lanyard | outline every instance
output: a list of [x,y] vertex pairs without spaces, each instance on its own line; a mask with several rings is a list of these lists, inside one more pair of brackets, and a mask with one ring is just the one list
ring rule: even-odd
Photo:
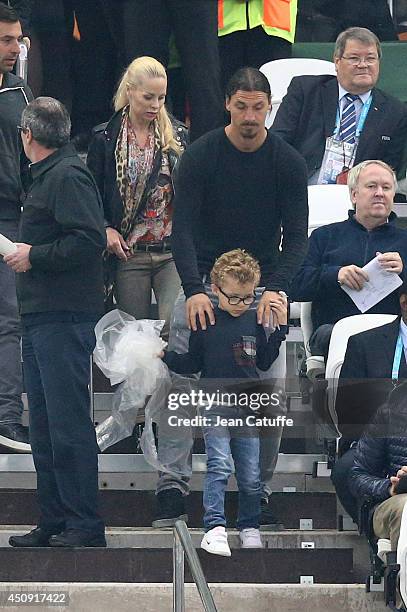
[[[363,105],[356,130],[356,139],[358,139],[363,129],[372,101],[372,94],[370,94],[369,98]],[[339,107],[338,107],[336,116],[336,120],[334,136],[340,136],[340,120]]]
[[392,381],[394,382],[398,380],[401,361],[403,349],[403,342],[401,333],[399,333],[396,346],[393,362],[392,371]]

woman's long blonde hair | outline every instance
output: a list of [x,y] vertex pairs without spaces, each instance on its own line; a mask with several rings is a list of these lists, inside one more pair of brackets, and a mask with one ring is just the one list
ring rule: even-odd
[[[144,79],[151,78],[163,78],[167,81],[167,76],[164,66],[154,58],[145,56],[135,59],[126,69],[120,81],[114,100],[114,107],[116,111],[120,110],[129,104],[128,87],[138,87]],[[158,122],[160,131],[162,150],[165,151],[172,149],[179,153],[180,149],[179,144],[175,138],[173,128],[164,104],[158,114]]]

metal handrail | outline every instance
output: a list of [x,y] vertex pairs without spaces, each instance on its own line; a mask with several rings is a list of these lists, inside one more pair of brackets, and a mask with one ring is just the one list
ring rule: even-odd
[[198,590],[205,612],[217,612],[213,597],[206,580],[200,562],[185,521],[176,520],[173,530],[174,537],[173,558],[173,612],[185,612],[185,607],[184,554],[185,553],[192,576]]

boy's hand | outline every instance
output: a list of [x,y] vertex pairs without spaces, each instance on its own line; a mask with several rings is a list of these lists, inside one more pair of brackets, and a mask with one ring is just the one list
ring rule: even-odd
[[161,351],[157,354],[157,357],[163,359],[165,355],[165,353],[163,350]]
[[[264,291],[257,308],[257,316],[258,324],[263,324],[266,328],[270,326],[271,315],[273,318],[273,326],[276,327],[281,324],[286,324],[287,320],[287,302],[286,298],[276,291]],[[285,323],[279,321],[277,313],[272,306],[276,306],[274,305],[279,304],[285,307]]]
[[186,300],[186,312],[188,328],[197,331],[197,316],[199,320],[201,329],[205,331],[207,326],[206,317],[207,314],[211,325],[215,325],[215,318],[212,304],[208,296],[202,292],[191,297]]

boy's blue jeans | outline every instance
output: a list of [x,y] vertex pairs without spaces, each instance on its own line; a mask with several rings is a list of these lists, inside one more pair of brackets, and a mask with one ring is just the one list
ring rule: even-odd
[[[226,526],[224,508],[225,492],[228,480],[232,472],[232,457],[235,465],[235,474],[239,491],[239,501],[238,516],[236,525],[239,530],[259,527],[261,494],[260,468],[259,455],[260,447],[258,433],[256,427],[248,427],[245,423],[247,412],[236,407],[220,407],[210,410],[205,416],[212,417],[212,426],[203,427],[203,433],[207,456],[207,470],[203,498],[205,512],[204,517],[205,532],[217,526]],[[223,418],[242,419],[243,425],[236,420],[237,426],[214,425],[218,414]]]

